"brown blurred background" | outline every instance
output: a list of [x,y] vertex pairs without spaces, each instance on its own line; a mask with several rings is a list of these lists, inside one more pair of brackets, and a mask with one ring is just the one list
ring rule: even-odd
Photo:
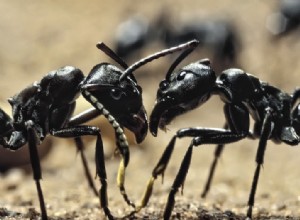
[[[40,80],[47,72],[65,65],[72,65],[81,69],[86,75],[95,64],[105,61],[113,62],[94,46],[101,40],[113,49],[117,26],[126,19],[134,15],[141,15],[150,22],[155,22],[162,12],[168,14],[169,20],[176,26],[187,20],[193,20],[201,22],[212,19],[226,19],[236,28],[241,44],[236,65],[285,91],[290,92],[300,85],[300,64],[298,60],[300,48],[299,29],[278,40],[274,40],[265,25],[270,14],[277,10],[279,1],[239,1],[235,0],[221,1],[172,0],[156,1],[73,1],[75,0],[28,2],[18,0],[0,1],[0,94],[1,108],[10,111],[6,99],[36,80]],[[190,218],[195,218],[195,208],[202,205],[209,210],[230,210],[237,214],[245,214],[247,201],[255,165],[255,154],[258,141],[246,140],[228,146],[222,156],[210,194],[205,200],[199,198],[206,179],[207,173],[213,154],[214,146],[202,146],[195,149],[191,166],[185,185],[184,196],[178,195],[178,206],[189,204]],[[99,203],[88,188],[82,170],[80,159],[76,152],[73,142],[62,139],[53,139],[53,149],[43,161],[43,179],[42,184],[49,214],[52,218],[71,219],[103,219],[102,211],[99,211]],[[254,214],[267,216],[271,214],[281,217],[300,217],[300,175],[299,164],[300,148],[283,145],[275,145],[269,141],[264,166],[259,183]],[[127,173],[126,184],[129,196],[138,201],[154,166],[163,150],[174,133],[180,128],[192,126],[215,127],[222,127],[224,122],[222,104],[218,97],[213,97],[210,101],[199,109],[178,118],[169,126],[166,133],[159,131],[158,137],[154,138],[150,134],[140,146],[131,148],[131,160]],[[39,212],[39,207],[34,184],[30,176],[16,170],[1,175],[0,194],[0,207],[4,207],[13,212],[27,213],[29,208],[33,207]],[[173,180],[189,140],[179,140],[174,155],[166,172],[163,186],[158,179],[154,192],[153,198],[148,206],[138,217],[149,216],[155,218],[159,218]],[[171,62],[169,58],[163,58],[139,69],[135,74],[138,81],[143,88],[145,105],[149,115],[155,100],[156,90]],[[116,186],[116,175],[119,159],[111,157],[106,162],[109,179],[109,199],[112,210],[117,216],[130,210],[123,202]],[[158,41],[153,41],[135,57],[128,60],[129,64],[151,53],[164,49],[165,45]],[[106,153],[113,151],[114,142],[109,135],[111,131],[103,119],[100,126],[105,136]],[[186,59],[182,65],[212,55],[209,50],[204,49],[202,53],[197,53]],[[86,152],[90,161],[93,174],[94,140],[88,139]],[[80,98],[77,111],[81,112],[91,106]],[[10,160],[19,160],[15,156]]]

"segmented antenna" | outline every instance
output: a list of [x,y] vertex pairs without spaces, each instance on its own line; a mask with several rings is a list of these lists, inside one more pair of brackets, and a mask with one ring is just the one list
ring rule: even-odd
[[128,67],[123,73],[120,77],[119,81],[123,80],[126,77],[134,71],[145,64],[152,61],[153,60],[181,50],[185,49],[189,50],[193,49],[199,45],[197,44],[201,43],[197,40],[193,40],[186,43],[178,45],[179,46],[172,47],[168,49],[166,49],[151,55],[145,58],[144,58]]

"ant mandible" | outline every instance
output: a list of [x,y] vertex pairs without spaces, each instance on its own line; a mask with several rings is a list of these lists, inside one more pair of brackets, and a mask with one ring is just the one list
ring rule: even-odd
[[[81,153],[83,165],[90,185],[93,189],[94,193],[98,195],[89,172],[83,152],[83,144],[80,136],[91,135],[97,137],[95,155],[96,169],[101,185],[99,192],[101,206],[106,216],[110,219],[115,219],[108,207],[106,173],[102,140],[99,127],[81,125],[100,115],[104,115],[113,127],[116,135],[117,147],[122,157],[118,172],[117,182],[124,199],[129,205],[135,207],[134,203],[129,200],[124,187],[125,177],[125,169],[129,162],[129,149],[127,140],[123,130],[124,126],[134,133],[137,143],[142,142],[147,134],[148,127],[147,116],[142,100],[142,88],[138,85],[132,72],[145,64],[168,54],[190,47],[198,42],[192,41],[151,55],[135,63],[130,67],[107,46],[103,43],[98,43],[97,47],[118,63],[125,71],[109,63],[100,63],[93,67],[86,78],[81,70],[71,66],[66,66],[50,72],[39,81],[32,84],[8,100],[12,108],[12,118],[0,108],[0,145],[11,150],[17,150],[28,143],[30,156],[30,161],[37,190],[40,206],[42,220],[48,219],[44,198],[40,182],[42,174],[37,148],[47,135],[66,138],[75,138],[77,148]],[[72,117],[75,107],[77,98],[80,94],[95,107],[73,117]],[[125,72],[126,76],[120,77]]]
[[[175,204],[175,196],[179,188],[183,186],[191,162],[192,152],[194,147],[204,144],[217,144],[215,159],[212,165],[209,178],[202,196],[205,196],[208,191],[217,161],[225,144],[236,142],[245,138],[259,138],[259,143],[256,156],[256,167],[249,196],[248,204],[247,217],[251,218],[255,199],[255,195],[259,178],[260,170],[264,162],[264,157],[267,141],[271,140],[277,143],[283,142],[292,146],[299,144],[300,138],[298,134],[300,131],[300,104],[296,104],[300,94],[300,89],[295,90],[293,94],[286,93],[271,85],[240,69],[228,69],[224,71],[217,77],[214,71],[211,67],[209,59],[204,59],[190,64],[176,71],[174,71],[177,66],[193,49],[192,47],[188,52],[179,56],[171,66],[166,75],[166,79],[160,82],[157,93],[156,102],[150,117],[150,122],[149,127],[153,136],[157,136],[158,128],[163,129],[176,117],[192,110],[200,106],[209,100],[211,95],[218,95],[224,103],[224,111],[226,122],[223,129],[218,128],[192,127],[178,130],[169,143],[154,169],[151,177],[148,183],[140,205],[136,210],[137,211],[146,206],[152,193],[154,182],[159,175],[163,175],[170,159],[177,138],[192,137],[192,140],[183,159],[176,177],[173,183],[164,212],[164,219],[169,219]],[[254,127],[253,132],[249,130],[250,124],[250,114],[254,121]]]

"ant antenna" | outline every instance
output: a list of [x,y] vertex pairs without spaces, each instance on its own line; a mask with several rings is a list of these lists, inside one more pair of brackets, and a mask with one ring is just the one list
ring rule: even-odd
[[108,56],[118,63],[121,66],[125,69],[129,68],[128,67],[128,66],[122,58],[120,57],[111,49],[104,43],[102,42],[100,42],[96,44],[96,47],[106,54]]
[[[181,50],[186,49],[186,50],[182,53],[187,55],[183,56],[180,55],[180,57],[184,57],[181,59],[177,62],[175,60],[176,64],[177,64],[185,57],[196,47],[197,47],[200,42],[197,40],[193,40],[186,43],[167,49],[161,51],[144,58],[128,67],[123,73],[120,77],[119,81],[121,81],[130,74],[137,69],[147,63],[152,61],[153,60]],[[178,60],[178,59],[179,58],[175,59]],[[189,51],[188,53],[186,52]]]
[[189,48],[181,53],[177,58],[172,64],[169,69],[166,75],[166,79],[169,79],[172,73],[179,63],[189,55],[195,48],[194,46],[193,48]]

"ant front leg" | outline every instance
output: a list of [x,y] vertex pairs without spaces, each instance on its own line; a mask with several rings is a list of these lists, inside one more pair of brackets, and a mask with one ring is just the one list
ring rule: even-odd
[[[196,137],[200,135],[200,134],[205,135],[203,134],[203,130],[202,128],[185,128],[177,131],[176,135],[173,136],[173,137],[165,149],[165,150],[162,155],[152,172],[152,175],[147,184],[146,189],[139,205],[136,210],[137,212],[147,205],[149,201],[152,194],[153,188],[154,183],[158,176],[161,175],[163,179],[163,176],[173,152],[176,141],[176,138],[191,137]],[[204,131],[209,133],[209,129],[204,129]],[[179,181],[174,181],[177,182]]]
[[[85,98],[91,102],[100,114],[102,114],[109,122],[112,126],[115,132],[116,140],[118,142],[117,146],[122,158],[119,166],[117,178],[117,183],[120,190],[120,192],[124,199],[126,203],[134,208],[135,208],[135,204],[129,199],[129,197],[126,192],[124,184],[125,184],[125,174],[126,168],[128,165],[130,157],[129,146],[125,133],[122,127],[118,121],[116,119],[104,106],[104,105],[99,102],[98,102],[97,98],[93,96],[90,92],[93,91],[97,91],[102,89],[107,86],[103,86],[96,84],[89,84],[91,85],[86,85],[82,87]],[[106,87],[110,88],[112,87],[108,86]]]
[[140,205],[137,207],[136,212],[140,211],[141,209],[147,205],[149,201],[152,194],[153,188],[154,183],[158,176],[161,175],[163,180],[165,170],[166,170],[168,164],[173,152],[176,141],[176,138],[189,137],[195,137],[196,133],[198,133],[194,131],[198,129],[192,128],[187,128],[183,129],[180,129],[173,137],[165,149],[165,150],[162,155],[152,172],[152,175],[147,184],[146,189],[142,198],[141,201]]
[[153,169],[151,178],[149,180],[147,184],[146,189],[142,197],[140,204],[136,209],[135,212],[139,212],[141,209],[147,205],[149,201],[152,194],[153,188],[154,183],[158,176],[161,175],[163,180],[165,169],[166,169],[170,159],[173,152],[176,141],[177,135],[175,135],[171,140],[166,148],[154,169]]
[[[86,157],[84,153],[84,145],[82,141],[81,137],[77,137],[74,139],[78,152],[80,153],[81,159],[83,166],[84,172],[87,179],[89,185],[92,190],[96,196],[99,196],[89,168],[88,165],[88,163]],[[93,108],[91,108],[71,118],[69,122],[68,123],[68,127],[72,127],[77,125],[82,124],[91,120],[100,115],[100,113],[97,109]]]
[[88,135],[92,135],[97,137],[96,146],[95,156],[96,166],[97,175],[99,176],[101,187],[99,191],[100,199],[101,206],[104,211],[105,215],[110,219],[114,219],[114,217],[111,213],[110,209],[108,207],[107,185],[107,177],[106,172],[104,155],[103,146],[102,140],[99,128],[91,126],[78,126],[74,127],[70,127],[59,130],[52,130],[51,133],[53,136],[62,137],[67,137],[74,138],[83,136]]

